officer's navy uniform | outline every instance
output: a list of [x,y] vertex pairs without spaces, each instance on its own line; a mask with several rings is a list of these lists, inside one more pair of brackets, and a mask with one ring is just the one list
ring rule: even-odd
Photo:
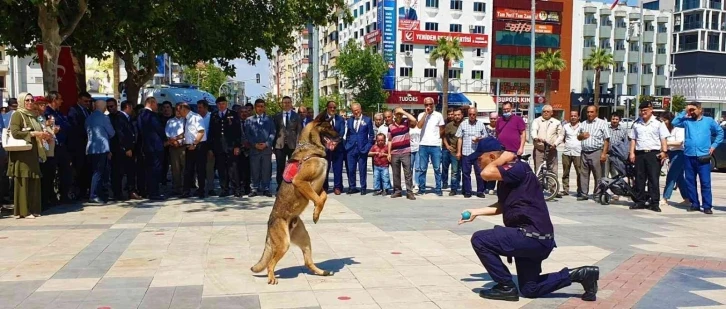
[[[539,183],[529,164],[519,160],[497,167],[502,177],[497,192],[498,201],[505,227],[495,225],[494,229],[478,231],[471,238],[473,248],[492,279],[500,287],[515,287],[512,275],[499,257],[504,256],[516,260],[519,288],[522,295],[529,298],[536,298],[568,286],[574,281],[581,282],[581,274],[572,275],[570,269],[564,268],[559,272],[541,275],[541,262],[548,257],[555,246],[554,233],[547,206]],[[487,138],[478,145],[493,141],[501,148],[501,144],[492,138]],[[479,146],[476,152],[481,153],[493,150],[481,151]],[[594,292],[589,298],[594,301]]]
[[237,162],[238,158],[233,153],[234,148],[239,148],[241,151],[242,141],[241,125],[237,114],[231,110],[227,109],[224,111],[220,111],[212,113],[207,138],[215,157],[215,167],[219,176],[221,188],[220,197],[228,196],[231,182],[231,188],[236,196],[241,196],[242,192],[239,182],[237,167]]

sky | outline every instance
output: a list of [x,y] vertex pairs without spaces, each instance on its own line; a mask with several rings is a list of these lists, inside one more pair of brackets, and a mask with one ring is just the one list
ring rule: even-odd
[[[236,68],[236,75],[233,79],[240,81],[244,81],[245,85],[246,95],[253,99],[270,91],[269,78],[269,61],[263,50],[258,50],[258,55],[260,55],[260,60],[253,66],[247,63],[247,61],[242,59],[236,59],[232,62]],[[258,72],[260,75],[260,84],[256,84],[255,77]]]

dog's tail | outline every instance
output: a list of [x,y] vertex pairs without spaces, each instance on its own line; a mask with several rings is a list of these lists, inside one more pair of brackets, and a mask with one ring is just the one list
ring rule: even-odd
[[261,257],[259,261],[255,265],[251,267],[251,271],[255,273],[258,273],[264,270],[267,266],[272,256],[272,250],[270,242],[269,233],[268,231],[268,235],[266,241],[265,248]]

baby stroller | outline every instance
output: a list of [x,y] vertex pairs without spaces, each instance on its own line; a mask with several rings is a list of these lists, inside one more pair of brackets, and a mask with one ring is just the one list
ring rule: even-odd
[[613,195],[608,192],[612,192],[612,194],[630,198],[632,201],[635,196],[634,187],[629,183],[629,179],[634,179],[635,175],[635,165],[625,160],[620,160],[623,162],[611,162],[612,165],[614,163],[623,168],[616,168],[618,173],[617,177],[611,179],[603,177],[600,181],[598,186],[599,192],[602,192],[599,198],[600,205],[609,205]]

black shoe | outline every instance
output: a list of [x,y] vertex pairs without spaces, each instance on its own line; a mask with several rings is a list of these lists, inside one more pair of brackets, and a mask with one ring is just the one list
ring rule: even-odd
[[345,193],[350,194],[360,193],[360,190],[359,190],[355,188],[351,188]]
[[650,209],[651,210],[655,212],[662,212],[661,208],[656,204],[656,205],[651,206]]
[[442,189],[448,189],[449,187],[449,185],[448,184],[444,184],[447,182],[445,180],[443,185],[442,184]]
[[207,194],[209,196],[215,196],[217,195],[215,191],[213,190],[209,190]]
[[228,197],[230,194],[228,192],[224,192],[220,194],[219,197],[221,198]]
[[706,208],[708,209],[704,209],[703,212],[703,213],[708,215],[712,215],[713,213],[711,208]]
[[243,192],[239,191],[241,192],[237,192],[233,195],[236,197],[241,197],[243,196]]
[[190,196],[190,194],[188,193],[184,193],[180,195],[180,198],[189,198]]
[[475,195],[479,198],[485,198],[485,194],[483,193],[478,193]]
[[585,266],[577,268],[570,270],[570,278],[572,282],[581,283],[585,291],[585,292],[581,297],[582,300],[587,301],[595,301],[598,290],[598,286],[597,282],[599,279],[599,267],[595,266]]
[[166,200],[166,197],[163,195],[153,195],[155,196],[151,196],[150,195],[149,200],[156,201],[161,201]]
[[360,192],[361,195],[364,196],[367,194],[367,190],[365,189],[361,189]]
[[641,203],[637,203],[634,205],[632,205],[628,208],[632,210],[640,209],[644,209],[647,207],[643,204]]
[[263,192],[263,195],[267,197],[272,197],[272,196],[271,192],[266,190],[266,191]]
[[588,200],[588,197],[583,195],[578,197],[577,196],[577,201],[584,201]]
[[464,198],[471,198],[471,194],[465,193],[463,194]]
[[510,286],[506,286],[501,284],[498,284],[490,289],[483,290],[479,292],[479,296],[483,298],[496,300],[513,301],[519,301],[519,293],[515,285]]
[[93,198],[88,201],[89,204],[102,205],[106,204],[106,202],[99,198]]
[[452,196],[453,196],[457,195],[457,191],[455,190],[451,190],[449,194],[447,195]]
[[690,212],[696,212],[700,211],[700,208],[693,207],[689,207],[687,211]]
[[384,195],[383,190],[380,190],[375,192],[374,191],[373,196],[375,196]]

